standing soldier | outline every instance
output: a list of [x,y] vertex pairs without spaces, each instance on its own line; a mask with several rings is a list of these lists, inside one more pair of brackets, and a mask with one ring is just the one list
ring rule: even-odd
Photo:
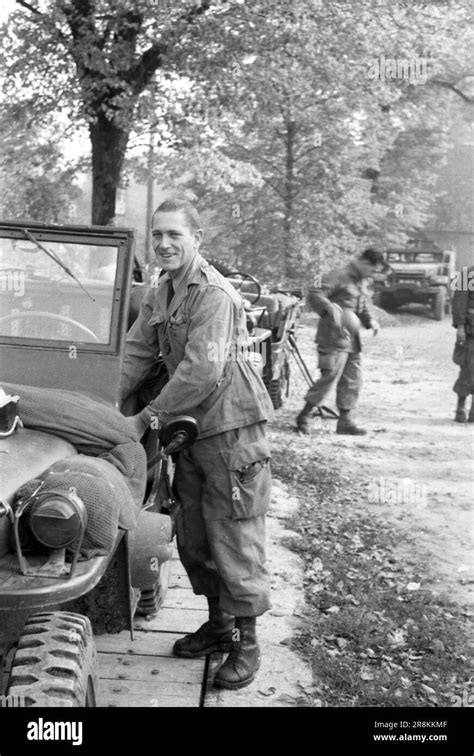
[[362,435],[367,432],[356,425],[351,416],[356,405],[362,385],[361,360],[361,341],[359,332],[361,325],[377,334],[379,327],[367,308],[367,298],[366,285],[367,279],[386,267],[382,252],[369,248],[360,255],[353,258],[341,269],[332,271],[323,277],[320,286],[310,288],[308,298],[309,304],[320,316],[316,337],[321,375],[309,390],[305,398],[305,405],[296,420],[297,430],[308,435],[311,412],[320,406],[333,387],[336,387],[336,404],[339,411],[337,430],[338,434]]
[[155,427],[175,415],[190,415],[199,422],[200,435],[191,447],[178,453],[174,478],[177,496],[181,504],[177,524],[177,539],[179,554],[195,593],[206,595],[209,608],[209,620],[196,631],[175,642],[173,650],[180,657],[197,658],[218,650],[231,652],[213,680],[216,686],[230,689],[243,687],[253,680],[260,663],[260,654],[256,634],[256,617],[269,610],[269,577],[265,564],[265,515],[270,499],[270,452],[265,436],[266,420],[272,413],[272,405],[262,380],[248,353],[249,338],[242,299],[231,284],[200,256],[198,250],[203,236],[199,216],[193,205],[186,200],[164,201],[153,214],[152,243],[158,263],[164,273],[145,295],[138,317],[128,333],[122,380],[122,402],[134,392],[156,363],[161,352],[170,380],[145,408],[131,419],[141,437],[149,426]]
[[458,395],[457,407],[454,421],[462,423],[469,421],[474,423],[474,399],[472,400],[468,418],[466,415],[465,403],[469,394],[474,395],[474,265],[465,270],[460,278],[462,283],[455,288],[452,301],[452,311],[453,325],[457,330],[455,356],[455,361],[460,367],[460,373],[453,387],[454,392]]

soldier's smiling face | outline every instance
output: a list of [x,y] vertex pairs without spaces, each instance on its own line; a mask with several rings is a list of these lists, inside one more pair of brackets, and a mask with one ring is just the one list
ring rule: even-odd
[[184,212],[181,210],[169,212],[159,212],[154,215],[152,226],[152,243],[157,261],[161,268],[172,275],[188,264],[198,251],[202,238],[202,229],[191,229]]

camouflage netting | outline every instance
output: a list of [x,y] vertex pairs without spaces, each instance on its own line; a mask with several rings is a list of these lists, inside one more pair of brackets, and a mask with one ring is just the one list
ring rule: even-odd
[[85,558],[109,552],[115,540],[118,525],[127,529],[134,529],[137,513],[142,504],[146,486],[146,457],[145,452],[131,424],[118,410],[106,403],[75,392],[58,389],[47,389],[15,384],[2,384],[6,392],[20,395],[19,412],[24,426],[60,437],[70,442],[80,454],[56,462],[36,480],[31,480],[17,492],[19,497],[32,493],[40,481],[44,481],[41,490],[75,490],[86,506],[88,517],[88,524],[81,550],[81,557]]

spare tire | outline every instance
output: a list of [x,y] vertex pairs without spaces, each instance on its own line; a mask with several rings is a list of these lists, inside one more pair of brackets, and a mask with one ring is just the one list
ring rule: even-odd
[[225,263],[219,260],[214,258],[211,258],[206,261],[215,268],[221,275],[226,276],[231,275],[238,272],[236,268]]

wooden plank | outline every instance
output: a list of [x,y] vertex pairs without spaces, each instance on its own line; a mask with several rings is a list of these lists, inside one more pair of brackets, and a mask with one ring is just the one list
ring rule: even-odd
[[193,593],[192,589],[182,588],[178,588],[168,592],[160,610],[167,608],[173,608],[178,609],[180,608],[200,610],[207,612],[208,608],[206,599],[201,595],[197,595]]
[[188,578],[186,575],[179,575],[171,573],[169,581],[169,590],[180,589],[192,589]]
[[188,633],[193,632],[202,624],[206,621],[208,614],[207,610],[188,609],[184,606],[178,609],[163,607],[156,616],[147,619],[143,617],[135,617],[133,627],[147,631],[162,631],[180,633]]
[[173,576],[176,575],[183,576],[187,578],[187,574],[184,567],[183,566],[178,558],[171,560],[171,573]]
[[194,686],[189,690],[184,690],[182,684],[174,687],[170,685],[164,690],[159,690],[154,684],[141,681],[128,681],[100,680],[98,703],[98,707],[148,707],[152,708],[181,707],[199,707],[201,691],[200,686]]
[[145,632],[137,630],[135,633],[134,641],[131,641],[128,631],[123,631],[115,635],[110,634],[96,637],[96,645],[99,653],[113,653],[128,654],[133,657],[136,654],[146,655],[160,657],[172,657],[172,647],[174,643],[178,638],[182,637],[182,633],[158,632]]
[[148,655],[101,653],[99,663],[99,678],[104,679],[126,681],[133,680],[147,682],[159,688],[162,684],[182,684],[185,691],[189,685],[202,685],[205,664],[203,659],[183,659],[176,657],[171,658],[163,657],[154,658]]

